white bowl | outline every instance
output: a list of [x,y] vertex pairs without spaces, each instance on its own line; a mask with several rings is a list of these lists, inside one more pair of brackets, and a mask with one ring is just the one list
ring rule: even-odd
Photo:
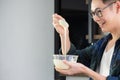
[[72,62],[77,62],[77,60],[78,56],[76,55],[61,55],[57,54],[59,55],[53,55],[53,62],[56,68],[63,69],[69,69],[69,66],[63,63],[63,60],[66,60]]

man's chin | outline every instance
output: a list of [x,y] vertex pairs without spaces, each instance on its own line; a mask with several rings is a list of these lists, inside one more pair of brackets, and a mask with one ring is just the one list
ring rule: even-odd
[[101,31],[104,33],[109,32],[103,28],[101,28]]

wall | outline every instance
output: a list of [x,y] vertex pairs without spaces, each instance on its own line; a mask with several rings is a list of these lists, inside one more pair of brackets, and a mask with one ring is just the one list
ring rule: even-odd
[[53,80],[54,74],[52,59],[52,57],[54,50],[54,30],[52,24],[52,15],[54,11],[54,4],[53,0],[0,0],[0,80]]

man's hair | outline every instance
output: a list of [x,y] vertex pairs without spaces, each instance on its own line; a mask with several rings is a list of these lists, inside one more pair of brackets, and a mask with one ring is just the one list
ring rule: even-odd
[[104,4],[109,3],[115,1],[120,1],[120,0],[102,0]]

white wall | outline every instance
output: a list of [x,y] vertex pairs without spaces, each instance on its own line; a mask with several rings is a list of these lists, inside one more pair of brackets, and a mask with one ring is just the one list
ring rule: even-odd
[[0,0],[0,80],[55,80],[53,79],[54,75],[53,68],[52,57],[54,50],[54,29],[52,25],[52,15],[54,11],[54,1],[52,0]]

